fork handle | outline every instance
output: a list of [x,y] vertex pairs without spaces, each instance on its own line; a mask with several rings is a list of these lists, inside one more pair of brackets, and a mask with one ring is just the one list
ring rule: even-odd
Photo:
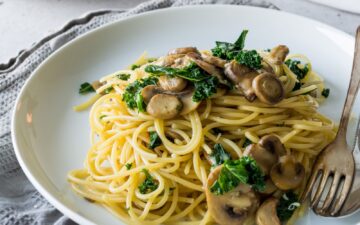
[[353,65],[351,77],[348,90],[347,95],[344,106],[341,119],[340,121],[339,130],[337,134],[337,138],[341,136],[346,137],[346,133],[349,120],[352,107],[357,93],[360,85],[360,25],[357,29],[356,35],[355,48],[355,52],[353,61]]

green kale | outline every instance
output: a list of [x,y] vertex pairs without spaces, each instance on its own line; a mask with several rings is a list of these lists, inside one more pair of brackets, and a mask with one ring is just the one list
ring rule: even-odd
[[300,205],[300,204],[298,201],[298,196],[294,193],[290,191],[284,194],[283,195],[279,201],[278,205],[277,206],[277,214],[279,218],[282,222],[286,221],[290,219],[293,213]]
[[258,54],[256,50],[243,50],[239,52],[235,58],[236,61],[241,64],[253,69],[259,69],[262,67],[261,62],[261,58],[259,54]]
[[109,94],[113,89],[113,87],[110,87],[104,90],[104,92],[105,94]]
[[252,145],[252,141],[247,138],[246,137],[245,141],[242,146],[244,148],[250,145],[251,143]]
[[302,65],[300,61],[298,60],[293,60],[289,59],[285,61],[285,63],[289,68],[297,77],[298,80],[300,80],[304,78],[307,74],[309,71],[308,63],[303,66],[300,65]]
[[299,90],[301,88],[302,84],[300,82],[296,82],[293,89],[291,90],[294,91]]
[[208,98],[217,92],[217,89],[219,82],[217,78],[218,77],[211,76],[206,79],[202,80],[203,81],[194,82],[195,91],[192,97],[192,100],[195,102],[199,102],[203,100]]
[[95,90],[90,83],[86,82],[80,85],[79,94],[82,94],[83,95],[88,93],[95,92]]
[[144,78],[137,80],[132,83],[131,83],[125,88],[125,92],[123,94],[122,99],[127,105],[130,109],[134,109],[139,107],[137,106],[140,106],[139,110],[144,110],[144,105],[140,104],[141,99],[142,98],[136,95],[140,95],[142,88],[143,88],[149,85],[156,85],[158,80],[156,77],[147,77],[149,78]]
[[190,81],[195,82],[201,81],[209,77],[209,75],[207,74],[194,63],[192,62],[187,66],[183,68],[179,68],[165,67],[154,65],[149,65],[145,67],[145,71],[152,74],[157,75],[162,75],[164,74],[172,77],[175,76],[183,78]]
[[235,42],[236,43],[230,43],[226,42],[216,41],[216,47],[211,50],[214,56],[221,57],[219,58],[230,60],[234,59],[237,54],[244,48],[246,36],[248,32],[248,30],[243,30],[239,37],[238,38]]
[[227,160],[231,160],[230,155],[228,152],[227,153],[221,144],[217,143],[218,144],[215,144],[212,152],[209,156],[211,162],[213,167],[215,167],[222,164]]
[[161,145],[162,142],[159,136],[156,131],[150,131],[149,133],[150,139],[149,148],[152,149],[156,148],[157,146]]
[[131,75],[129,74],[117,74],[116,77],[121,80],[127,81],[129,79]]
[[138,91],[135,96],[136,107],[137,107],[139,112],[145,112],[146,110],[146,105],[144,101],[143,102],[143,97],[141,93],[141,91]]
[[146,169],[143,169],[142,172],[145,173],[146,178],[145,179],[141,185],[139,186],[139,190],[141,194],[146,194],[155,190],[158,188],[158,184]]
[[237,160],[229,160],[225,161],[221,170],[218,178],[210,188],[210,191],[217,195],[221,195],[234,189],[241,183],[247,184],[251,185],[254,190],[259,191],[264,190],[265,186],[265,178],[263,173],[253,158],[245,156]]
[[101,115],[99,118],[100,120],[106,117],[106,115]]
[[131,169],[132,165],[132,163],[128,163],[126,164],[125,165],[126,169],[129,170]]
[[131,70],[134,70],[140,67],[140,65],[132,64],[131,66]]
[[326,88],[324,88],[321,94],[323,95],[321,96],[325,96],[323,97],[328,98],[330,93],[330,89]]

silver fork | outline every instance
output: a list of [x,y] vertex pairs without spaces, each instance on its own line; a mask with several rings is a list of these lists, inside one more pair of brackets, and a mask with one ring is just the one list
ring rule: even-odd
[[[352,72],[348,91],[343,110],[337,135],[334,141],[330,144],[321,152],[313,166],[312,173],[302,198],[302,201],[310,195],[311,206],[315,213],[324,216],[337,216],[343,205],[348,195],[352,185],[354,176],[355,165],[351,147],[346,143],[346,133],[351,111],[360,83],[360,27],[358,27],[356,35],[356,40],[354,58]],[[323,191],[327,188],[327,183],[330,183],[327,194]],[[324,199],[323,204],[319,201]]]

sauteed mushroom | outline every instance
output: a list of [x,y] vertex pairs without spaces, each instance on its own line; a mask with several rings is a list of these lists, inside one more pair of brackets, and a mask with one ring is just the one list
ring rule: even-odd
[[276,76],[269,73],[262,73],[254,78],[252,82],[252,87],[256,95],[260,101],[269,104],[275,104],[281,101],[285,96],[285,91],[282,83]]
[[286,152],[284,147],[277,136],[273,135],[267,135],[263,137],[262,137],[258,144],[252,144],[247,147],[243,155],[247,155],[253,157],[263,172],[267,175],[269,174],[272,167],[278,162],[279,156],[283,156]]
[[218,67],[223,68],[225,67],[226,61],[227,60],[224,60],[218,57],[210,55],[211,54],[202,53],[201,56],[204,61]]
[[265,180],[265,189],[261,191],[258,191],[262,194],[267,195],[273,194],[277,189],[277,188],[270,178],[269,178]]
[[262,203],[260,207],[257,211],[256,216],[256,224],[259,225],[281,225],[281,223],[277,215],[277,210],[276,210],[278,202],[278,199],[274,198],[268,198],[267,200]]
[[177,96],[166,94],[156,94],[150,99],[149,104],[148,104],[146,109],[149,114],[157,118],[165,119],[169,119],[174,117],[178,115],[183,107],[183,104]]
[[270,54],[269,52],[270,59],[273,63],[277,65],[281,65],[284,61],[286,57],[289,52],[289,48],[287,46],[283,45],[279,45],[270,50]]
[[242,183],[233,190],[229,192],[222,195],[216,195],[212,193],[209,189],[217,179],[220,173],[222,166],[217,166],[210,174],[207,183],[206,192],[207,204],[211,214],[217,223],[223,225],[242,225],[247,223],[252,220],[254,214],[259,205],[259,199],[255,192],[251,188],[251,186]]
[[273,167],[270,172],[270,175],[272,180],[277,187],[282,190],[288,190],[296,188],[300,185],[303,180],[305,176],[305,170],[301,163],[297,162],[294,157],[295,156],[288,155],[280,157],[279,162],[275,165]]
[[160,76],[159,79],[159,84],[163,90],[171,91],[174,92],[178,92],[182,90],[186,87],[187,83],[188,82],[184,79],[179,77],[171,77],[164,75],[166,76]]
[[186,54],[190,52],[193,52],[198,53],[198,51],[196,47],[180,47],[182,48],[177,48],[169,51],[168,54],[168,55],[179,54]]
[[244,94],[246,99],[249,101],[254,101],[256,97],[252,84],[254,79],[258,74],[258,73],[245,66],[240,64],[235,61],[231,61],[230,63],[225,64],[225,74],[227,77],[229,79],[235,84],[236,88],[240,89]]
[[148,104],[153,96],[157,94],[165,92],[161,89],[161,88],[155,85],[149,85],[145,87],[141,90],[141,94],[145,103]]

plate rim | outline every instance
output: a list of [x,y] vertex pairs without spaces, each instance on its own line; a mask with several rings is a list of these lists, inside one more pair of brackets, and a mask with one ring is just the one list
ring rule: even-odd
[[314,25],[319,25],[327,29],[329,29],[346,37],[353,42],[355,42],[355,38],[351,35],[335,27],[314,19],[292,13],[269,8],[264,8],[255,6],[224,4],[207,4],[203,5],[187,5],[185,6],[157,9],[129,16],[109,23],[82,34],[63,45],[52,53],[42,62],[36,68],[29,76],[22,87],[16,98],[11,117],[11,138],[16,158],[20,166],[27,178],[40,194],[56,208],[62,213],[74,221],[80,224],[86,224],[97,225],[85,216],[68,207],[68,206],[60,201],[58,196],[50,194],[50,193],[38,178],[32,175],[31,168],[23,157],[24,150],[20,149],[18,144],[20,137],[18,137],[16,128],[18,111],[17,109],[18,105],[29,85],[37,75],[39,70],[62,53],[64,49],[68,48],[90,35],[100,32],[104,29],[111,29],[110,27],[117,26],[118,24],[125,23],[130,20],[143,17],[150,16],[153,14],[163,13],[167,11],[176,11],[197,9],[206,10],[206,8],[222,8],[222,10],[227,10],[227,8],[236,8],[246,10],[246,9],[253,10],[264,11],[300,19],[304,21],[312,23]]

